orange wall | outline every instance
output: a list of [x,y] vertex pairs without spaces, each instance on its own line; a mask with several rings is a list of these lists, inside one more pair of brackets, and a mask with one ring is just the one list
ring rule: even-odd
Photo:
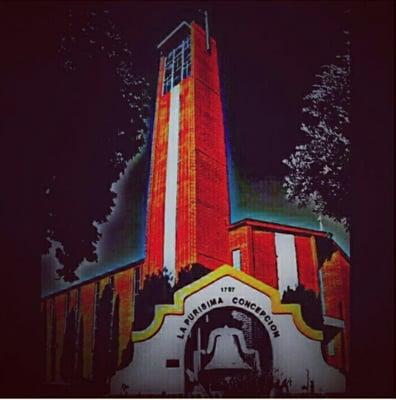
[[84,334],[83,341],[83,377],[86,379],[92,379],[92,354],[94,343],[94,322],[95,314],[94,316],[95,302],[95,287],[96,283],[92,282],[81,287],[81,308],[80,312],[83,319],[83,330]]
[[65,321],[66,315],[65,311],[66,303],[66,294],[64,293],[56,297],[55,298],[55,303],[56,325],[56,349],[55,372],[55,381],[61,381],[60,370],[60,366],[63,347],[63,343],[65,330]]
[[[193,22],[191,38],[192,60],[192,75],[180,82],[180,98],[179,155],[177,183],[178,187],[177,198],[176,271],[192,263],[199,262],[210,269],[231,261],[228,246],[229,203],[224,128],[218,71],[216,43],[213,39],[211,53],[206,52],[204,31]],[[146,237],[147,241],[147,251],[143,276],[148,275],[163,268],[165,186],[170,104],[170,92],[162,95],[165,57],[161,57],[157,93],[156,113],[153,138]]]
[[229,234],[230,246],[230,253],[235,249],[241,250],[241,270],[271,286],[278,289],[278,282],[275,247],[274,233],[261,230],[256,230],[252,227],[246,225],[230,230]]
[[180,100],[180,120],[179,155],[180,161],[178,171],[178,181],[177,212],[176,216],[177,220],[176,248],[177,270],[196,261],[197,257],[197,244],[196,239],[197,223],[196,214],[197,210],[196,201],[196,171],[195,134],[194,83],[192,77],[184,79],[181,83]]
[[219,78],[216,42],[211,38],[211,50],[209,54],[206,49],[205,34],[202,28],[193,23],[193,41],[194,47],[193,68],[196,141],[195,145],[196,159],[196,188],[197,230],[196,237],[198,257],[198,262],[209,268],[215,268],[224,263],[230,263],[231,259],[228,246],[229,202],[224,128]]
[[[55,356],[55,381],[61,382],[60,368],[65,330],[66,310],[66,304],[67,296],[69,296],[69,313],[74,308],[83,322],[83,378],[90,381],[93,377],[93,354],[95,334],[94,330],[95,318],[96,289],[97,283],[99,288],[99,295],[101,296],[105,287],[110,281],[110,277],[106,276],[82,285],[78,287],[43,300],[43,305],[46,311],[46,381],[51,383],[52,379],[51,372],[52,360]],[[114,300],[116,295],[119,295],[119,347],[118,362],[121,361],[122,354],[127,346],[130,339],[133,325],[134,309],[134,289],[135,274],[138,273],[138,268],[129,268],[114,274]],[[56,345],[55,355],[51,349],[51,342],[53,322],[54,323],[52,309],[55,313]],[[78,291],[80,291],[80,309],[77,308]]]
[[[326,349],[327,362],[340,369],[348,370],[349,366],[350,304],[350,289],[349,285],[350,265],[342,253],[331,240],[327,238],[329,248],[333,248],[331,258],[323,263],[323,265],[318,265],[318,250],[314,235],[303,236],[299,233],[295,233],[295,242],[299,283],[312,290],[318,295],[320,294],[319,269],[321,270],[322,275],[325,316],[339,319],[344,322],[345,329],[339,331],[334,337],[335,355],[329,355]],[[278,288],[277,259],[274,237],[275,232],[256,228],[248,223],[229,230],[230,255],[234,249],[239,249],[241,253],[241,270],[253,276],[274,288]],[[319,255],[322,260],[324,255]]]
[[126,347],[130,339],[132,330],[133,320],[133,306],[134,284],[134,275],[137,270],[128,269],[115,275],[115,291],[120,300],[119,317],[119,348],[118,363],[120,363],[122,354]]
[[328,356],[328,362],[333,365],[339,368],[344,367],[347,371],[349,368],[349,349],[350,327],[350,264],[344,257],[340,251],[334,251],[330,259],[325,261],[322,268],[322,278],[324,290],[324,297],[326,316],[344,320],[345,329],[336,340],[336,352],[335,356]]
[[275,249],[275,238],[273,232],[255,231],[253,234],[254,262],[254,276],[262,281],[275,288],[278,288],[278,279]]
[[146,240],[146,257],[143,269],[143,276],[151,274],[162,268],[163,262],[164,209],[166,172],[166,162],[168,139],[168,127],[170,104],[170,91],[162,97],[162,90],[164,75],[164,58],[161,58],[157,91],[157,96],[151,158],[151,163],[147,217]]
[[315,245],[315,241],[313,237],[301,236],[295,236],[295,241],[297,261],[298,268],[299,282],[307,289],[311,289],[318,295],[320,290],[319,288],[318,267],[317,263]]
[[239,228],[229,232],[230,254],[235,249],[239,249],[241,254],[241,270],[248,274],[253,275],[253,253],[251,244],[252,242],[252,228],[247,226],[243,226]]
[[46,370],[45,374],[47,383],[52,380],[51,372],[52,360],[54,355],[51,350],[52,338],[52,331],[53,317],[54,309],[52,300],[48,300],[44,302],[45,306],[46,328],[46,344],[45,342],[46,350]]

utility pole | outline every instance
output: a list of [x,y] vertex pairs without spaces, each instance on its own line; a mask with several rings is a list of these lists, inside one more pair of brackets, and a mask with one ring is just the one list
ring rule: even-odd
[[318,217],[319,226],[319,230],[322,231],[324,230],[323,225],[322,218],[322,214],[319,214]]

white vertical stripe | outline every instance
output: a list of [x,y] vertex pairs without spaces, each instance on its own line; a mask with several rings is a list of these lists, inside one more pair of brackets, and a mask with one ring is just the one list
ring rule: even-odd
[[320,295],[322,307],[322,312],[324,316],[326,312],[325,302],[324,291],[323,279],[322,270],[322,269],[319,269],[319,277],[320,291]]
[[235,269],[240,270],[241,270],[241,254],[240,249],[235,249],[237,250],[233,250],[232,253],[233,265]]
[[292,289],[296,288],[298,284],[298,277],[295,245],[294,236],[289,234],[275,233],[275,242],[277,258],[278,284],[279,290],[282,297],[284,291],[286,291],[288,286]]
[[333,356],[335,355],[335,339],[333,338],[328,342],[327,347],[328,355]]
[[172,276],[174,284],[176,268],[175,264],[176,260],[176,218],[177,196],[178,159],[179,131],[180,105],[180,84],[171,89],[170,94],[170,111],[168,137],[168,143],[166,169],[165,211],[164,228],[164,266]]

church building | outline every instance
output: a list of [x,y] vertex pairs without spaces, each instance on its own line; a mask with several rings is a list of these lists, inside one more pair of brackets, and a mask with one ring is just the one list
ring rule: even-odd
[[312,393],[323,394],[344,393],[349,364],[350,303],[349,298],[350,260],[327,232],[251,219],[231,223],[225,138],[216,41],[210,36],[208,25],[182,22],[158,46],[160,57],[152,144],[146,229],[146,258],[43,298],[42,311],[45,317],[45,383],[54,384],[99,386],[112,395],[227,396],[231,394],[262,396]]

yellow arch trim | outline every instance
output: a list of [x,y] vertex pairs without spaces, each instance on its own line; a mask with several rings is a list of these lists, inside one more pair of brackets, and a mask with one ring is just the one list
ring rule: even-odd
[[271,300],[273,314],[292,314],[293,321],[299,331],[307,337],[314,340],[323,341],[323,331],[314,329],[308,326],[302,316],[300,304],[282,304],[279,291],[262,282],[251,276],[228,265],[223,265],[194,282],[180,289],[174,293],[174,304],[158,305],[155,308],[155,317],[149,326],[145,330],[132,332],[132,338],[133,342],[139,342],[144,341],[152,337],[160,330],[166,315],[184,315],[184,303],[186,298],[214,282],[226,276],[232,277],[267,295]]

